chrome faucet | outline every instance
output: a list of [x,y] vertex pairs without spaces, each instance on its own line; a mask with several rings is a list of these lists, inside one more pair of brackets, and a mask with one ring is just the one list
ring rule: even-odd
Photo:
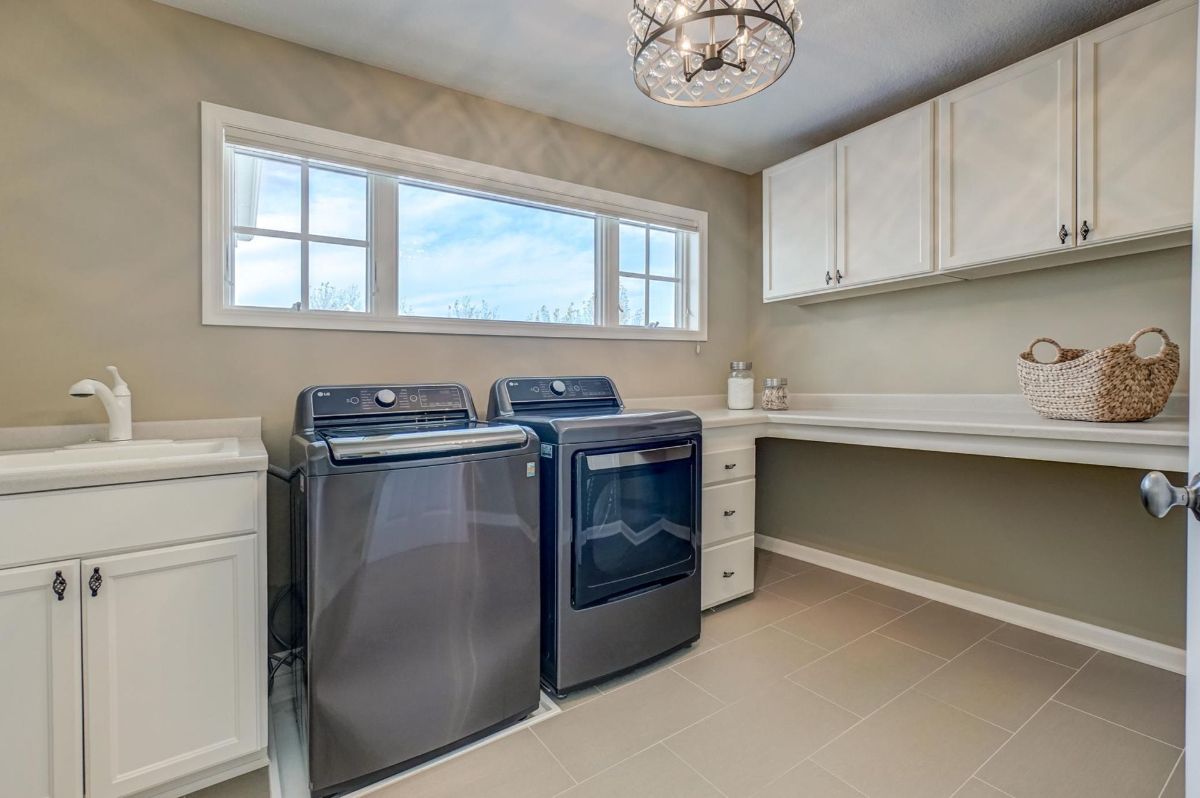
[[74,397],[83,397],[98,396],[108,415],[109,423],[108,441],[127,441],[132,439],[131,393],[128,386],[120,376],[116,367],[111,365],[106,367],[113,380],[112,388],[101,382],[93,379],[85,379],[77,382],[70,387],[69,394]]

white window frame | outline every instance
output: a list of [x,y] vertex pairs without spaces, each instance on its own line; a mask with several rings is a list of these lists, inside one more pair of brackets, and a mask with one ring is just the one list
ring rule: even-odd
[[[424,151],[214,104],[201,102],[202,284],[202,323],[220,325],[403,332],[577,338],[707,341],[707,212],[701,211]],[[607,217],[597,225],[596,325],[401,316],[397,315],[396,192],[379,189],[394,176]],[[232,188],[226,142],[387,174],[371,178],[370,228],[374,230],[369,268],[367,313],[232,306],[229,295]],[[677,308],[679,327],[618,326],[618,218],[693,233],[677,237],[681,276]]]

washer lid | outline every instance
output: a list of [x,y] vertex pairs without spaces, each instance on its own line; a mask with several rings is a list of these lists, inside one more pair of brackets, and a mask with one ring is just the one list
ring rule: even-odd
[[327,442],[333,461],[343,463],[371,460],[389,460],[427,455],[446,456],[523,447],[530,441],[527,431],[517,426],[467,423],[463,424],[427,424],[386,426],[382,425],[324,429],[319,434]]

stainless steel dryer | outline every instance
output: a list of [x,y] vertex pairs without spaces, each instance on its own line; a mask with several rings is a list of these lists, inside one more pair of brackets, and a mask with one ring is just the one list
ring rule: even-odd
[[541,440],[542,618],[542,680],[558,696],[624,671],[698,640],[700,632],[700,553],[701,423],[695,414],[684,411],[626,410],[612,381],[605,377],[565,377],[557,378],[506,378],[493,384],[487,417],[519,424],[535,431]]
[[538,439],[519,425],[478,423],[471,397],[461,384],[313,387],[299,394],[291,459],[299,474],[292,480],[295,584],[303,606],[294,629],[303,652],[297,705],[307,739],[311,795],[331,796],[382,778],[528,715],[539,703]]

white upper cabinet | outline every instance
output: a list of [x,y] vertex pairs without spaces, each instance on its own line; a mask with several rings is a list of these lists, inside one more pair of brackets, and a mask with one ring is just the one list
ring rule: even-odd
[[933,145],[933,121],[934,105],[931,101],[842,138],[837,143],[837,270],[835,278],[839,284],[855,285],[928,272],[934,268],[932,247]]
[[3,631],[0,657],[0,794],[25,798],[77,798],[82,795],[82,679],[80,649],[79,564],[77,559],[0,571],[0,627]]
[[1197,17],[1195,0],[1164,0],[1079,38],[1078,143],[1078,244],[1087,245],[1184,228],[1191,224]]
[[830,143],[764,171],[763,178],[763,197],[764,263],[763,286],[764,299],[777,299],[822,289],[833,282],[833,273],[836,267],[836,146]]
[[1050,252],[1073,246],[1075,167],[1075,42],[1067,43],[946,94],[938,100],[939,196],[939,252],[941,268],[947,269]]
[[[263,667],[258,655],[256,537],[246,536],[87,560],[82,563],[86,697],[87,793],[90,798],[119,798],[259,750],[259,677]],[[97,588],[94,596],[86,584],[95,577]]]

